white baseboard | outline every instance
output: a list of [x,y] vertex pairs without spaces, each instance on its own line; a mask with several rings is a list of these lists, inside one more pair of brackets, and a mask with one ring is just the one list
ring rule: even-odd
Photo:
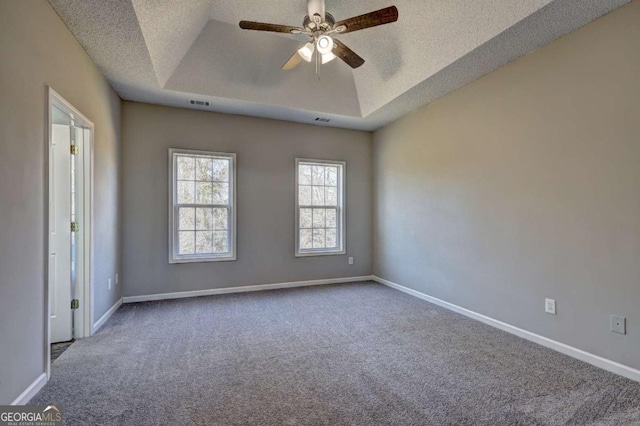
[[352,277],[303,281],[243,286],[191,291],[134,296],[123,297],[123,303],[129,303],[184,298],[225,294],[270,290],[288,288],[352,282],[373,280],[372,276],[359,276],[357,277]]
[[47,377],[46,373],[42,373],[41,375],[37,377],[35,381],[10,404],[13,405],[24,405],[28,403],[42,388],[47,382]]
[[92,334],[96,333],[117,310],[122,304],[123,302],[123,298],[120,298],[100,319],[93,324],[92,330]]
[[475,312],[395,283],[373,275],[372,279],[377,282],[453,311],[533,342],[562,353],[608,371],[631,379],[640,382],[640,370],[636,369],[565,344],[528,331]]

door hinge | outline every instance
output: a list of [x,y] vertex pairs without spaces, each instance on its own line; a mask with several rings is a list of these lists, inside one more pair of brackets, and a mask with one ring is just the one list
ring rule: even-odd
[[79,146],[77,145],[70,145],[70,149],[71,155],[78,155],[79,153]]
[[71,309],[78,309],[79,307],[79,300],[77,299],[72,299],[71,302]]
[[71,222],[71,232],[78,232],[80,227],[78,222]]

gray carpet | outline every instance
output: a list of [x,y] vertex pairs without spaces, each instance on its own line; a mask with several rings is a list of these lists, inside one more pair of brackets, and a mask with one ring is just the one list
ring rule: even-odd
[[77,425],[417,425],[587,425],[640,424],[640,383],[633,382],[376,283],[345,284],[124,305],[95,336],[77,341],[53,364],[52,379],[30,403],[44,405],[52,402],[62,409],[66,424]]

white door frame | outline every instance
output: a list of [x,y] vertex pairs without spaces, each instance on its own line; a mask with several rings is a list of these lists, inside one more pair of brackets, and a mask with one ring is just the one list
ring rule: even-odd
[[79,223],[83,238],[77,242],[79,261],[75,292],[75,296],[79,301],[79,308],[74,311],[73,315],[74,325],[74,338],[88,337],[92,334],[93,314],[92,274],[94,265],[92,239],[93,229],[93,165],[94,123],[85,116],[49,86],[47,103],[48,115],[46,134],[46,138],[48,158],[47,168],[46,203],[47,208],[45,225],[47,229],[46,250],[46,262],[45,295],[44,305],[45,311],[45,338],[46,344],[45,353],[47,379],[50,379],[51,354],[50,350],[51,342],[49,295],[49,263],[50,241],[49,218],[52,200],[50,191],[51,179],[51,163],[52,159],[51,146],[52,111],[55,104],[76,118],[83,122],[89,133],[89,138],[83,138],[80,148],[81,160],[83,164],[82,189],[79,193],[77,219]]

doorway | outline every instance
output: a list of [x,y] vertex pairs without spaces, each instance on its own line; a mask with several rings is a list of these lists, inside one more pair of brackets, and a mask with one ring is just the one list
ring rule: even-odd
[[49,87],[48,149],[48,236],[47,259],[48,283],[46,291],[47,327],[47,375],[50,376],[51,344],[70,341],[90,335],[92,306],[91,293],[91,252],[92,186],[91,182],[93,123],[56,92]]

